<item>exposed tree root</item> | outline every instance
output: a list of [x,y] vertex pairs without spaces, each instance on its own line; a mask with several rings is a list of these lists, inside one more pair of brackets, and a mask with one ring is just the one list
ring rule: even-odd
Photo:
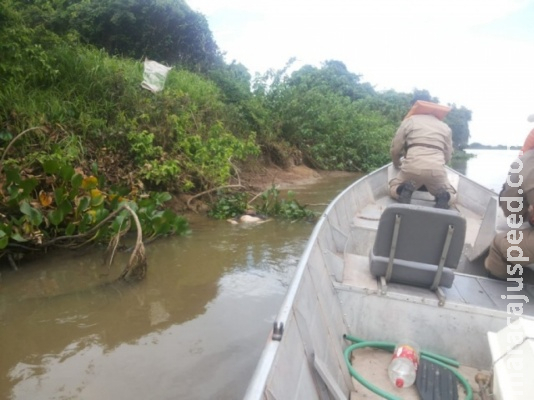
[[136,243],[131,256],[127,265],[122,272],[118,279],[125,281],[139,281],[145,278],[147,270],[147,263],[144,245],[142,239],[142,230],[141,225],[136,213],[127,205],[123,207],[130,212],[136,224],[137,230],[137,236]]
[[[143,240],[142,228],[137,214],[131,209],[129,205],[125,204],[118,208],[90,230],[82,234],[69,236],[57,237],[47,242],[43,243],[40,247],[45,249],[53,244],[58,247],[69,248],[79,248],[93,239],[84,240],[97,234],[100,227],[114,217],[123,210],[127,210],[131,215],[136,225],[137,231],[137,235],[136,242],[128,263],[124,268],[119,276],[115,281],[139,281],[145,278],[147,270],[147,262]],[[118,232],[109,242],[104,259],[105,264],[110,268],[116,253],[120,240],[130,229],[130,222],[128,226]],[[17,268],[13,258],[8,253],[8,257],[13,269]],[[68,244],[60,244],[57,242],[64,242],[68,240]],[[34,248],[28,248],[27,250],[38,250]],[[108,284],[113,282],[106,282],[103,284]]]

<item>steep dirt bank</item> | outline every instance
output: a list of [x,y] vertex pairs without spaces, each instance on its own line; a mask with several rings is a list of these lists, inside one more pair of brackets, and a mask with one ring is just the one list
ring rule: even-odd
[[310,184],[325,178],[336,176],[350,175],[351,173],[340,171],[320,171],[312,169],[303,165],[299,165],[284,169],[277,167],[262,167],[262,170],[252,173],[248,173],[244,175],[243,180],[250,186],[263,190],[267,189],[274,185],[278,188],[285,189],[302,185]]
[[[288,189],[297,187],[301,185],[307,185],[329,177],[337,177],[351,174],[352,173],[341,171],[323,171],[312,169],[303,165],[294,166],[286,168],[282,168],[271,165],[267,166],[264,165],[260,166],[256,166],[245,171],[241,171],[233,184],[240,184],[249,191],[259,193],[270,188],[274,185],[277,189]],[[208,200],[207,195],[195,197],[190,195],[181,195],[172,200],[170,206],[173,210],[179,213],[202,213],[207,211],[206,199]]]

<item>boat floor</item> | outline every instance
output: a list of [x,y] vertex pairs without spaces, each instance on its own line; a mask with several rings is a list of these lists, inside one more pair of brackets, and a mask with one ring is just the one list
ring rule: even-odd
[[[388,365],[391,359],[391,353],[381,350],[368,348],[364,348],[353,351],[351,362],[354,368],[366,381],[383,390],[404,400],[417,400],[421,399],[415,384],[408,388],[400,389],[395,387],[389,380],[387,370]],[[353,378],[353,390],[351,393],[350,400],[363,399],[373,400],[383,398],[370,390]],[[480,372],[489,377],[490,373],[487,371],[480,371],[474,368],[464,366],[460,366],[458,370],[463,377],[468,381],[474,393],[478,392],[479,387],[475,380],[475,376]],[[458,385],[458,396],[459,400],[466,399],[465,389],[462,385]]]
[[[380,280],[371,275],[369,267],[369,250],[374,240],[382,211],[396,200],[385,196],[367,205],[354,216],[351,222],[352,237],[365,238],[365,241],[348,245],[343,256],[343,273],[341,281],[335,284],[338,289],[370,295],[376,295],[405,302],[424,304],[429,306],[449,308],[490,315],[506,313],[510,300],[506,299],[509,285],[518,286],[517,282],[510,283],[489,278],[483,264],[488,249],[472,260],[466,257],[476,239],[481,221],[481,217],[465,207],[458,205],[452,207],[466,218],[466,244],[451,288],[441,288],[446,304],[441,303],[436,293],[424,288],[394,283],[389,283],[384,288]],[[404,389],[395,388],[389,380],[386,370],[391,358],[391,353],[375,349],[359,349],[352,353],[352,365],[363,377],[376,386],[403,399],[420,399],[416,386]],[[353,390],[350,399],[382,399],[353,378]],[[475,380],[476,374],[481,372],[489,376],[489,372],[462,365],[458,370],[469,382],[474,392],[478,391],[479,387]],[[521,291],[513,291],[512,295],[525,295],[529,299],[534,296],[534,286],[530,280],[532,276],[526,274]],[[411,204],[433,207],[434,203],[433,198],[427,193],[416,193]],[[523,303],[523,314],[534,317],[534,302]],[[465,399],[465,390],[460,385],[458,389],[459,399]]]
[[[496,311],[506,311],[510,301],[502,297],[507,291],[507,282],[474,275],[456,273],[452,288],[442,288],[447,304],[458,307],[478,307]],[[360,290],[370,293],[379,293],[383,290],[378,279],[372,276],[369,271],[368,257],[351,254],[346,254],[343,280],[343,284],[353,289]],[[401,297],[409,301],[421,302],[429,304],[438,303],[438,299],[435,293],[425,288],[393,283],[389,283],[387,287],[387,295],[394,297]],[[534,294],[534,285],[526,283],[521,291],[513,292],[514,295],[525,295],[530,299]],[[534,303],[525,303],[523,310],[526,315],[534,316]]]
[[[458,206],[452,206],[466,218],[466,247],[455,272],[455,278],[451,288],[442,288],[447,303],[460,307],[474,307],[506,312],[509,301],[502,295],[507,293],[507,287],[511,285],[518,286],[516,282],[509,283],[505,281],[488,278],[483,263],[486,253],[473,260],[468,260],[465,254],[469,254],[469,248],[475,240],[480,222],[480,217],[465,207]],[[344,266],[342,285],[369,293],[379,293],[385,289],[380,286],[380,281],[371,275],[369,268],[368,246],[364,246],[353,252],[347,251],[344,256]],[[366,231],[368,239],[374,241],[381,213],[388,205],[397,201],[386,196],[368,205],[354,216],[351,225],[353,229]],[[387,294],[396,297],[402,297],[410,301],[424,302],[431,303],[435,301],[438,305],[438,300],[436,294],[425,288],[389,283],[387,287]],[[534,295],[534,287],[532,279],[532,271],[524,275],[523,289],[519,291],[513,291],[514,295],[524,295],[531,299]],[[426,193],[418,193],[412,200],[412,204],[432,207],[434,203],[433,197]],[[534,302],[529,302],[524,305],[523,311],[525,315],[534,316]]]

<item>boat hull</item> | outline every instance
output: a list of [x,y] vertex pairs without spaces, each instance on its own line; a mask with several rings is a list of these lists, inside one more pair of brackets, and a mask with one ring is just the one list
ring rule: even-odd
[[[486,337],[489,331],[496,332],[507,326],[509,316],[506,297],[507,283],[487,278],[483,266],[483,259],[494,235],[502,229],[503,217],[498,207],[496,194],[448,168],[449,179],[458,192],[455,207],[466,219],[467,225],[463,253],[452,288],[442,290],[443,298],[426,288],[391,283],[386,286],[369,272],[369,252],[373,245],[382,211],[395,201],[389,197],[388,182],[394,172],[393,167],[388,165],[356,181],[336,197],[318,220],[302,256],[294,277],[275,322],[276,327],[283,327],[283,333],[269,336],[255,373],[244,399],[305,399],[348,398],[355,387],[343,355],[344,350],[349,344],[343,337],[349,335],[364,339],[396,342],[400,337],[415,340],[424,349],[456,359],[464,365],[478,369],[490,369],[492,361]],[[434,199],[427,193],[416,193],[412,202],[432,207]],[[533,319],[534,305],[524,303],[525,318]],[[521,292],[528,298],[533,287],[526,285]]]

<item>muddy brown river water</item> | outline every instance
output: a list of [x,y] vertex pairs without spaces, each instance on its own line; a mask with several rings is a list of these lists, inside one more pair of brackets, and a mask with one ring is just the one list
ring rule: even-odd
[[[121,254],[110,271],[102,266],[102,252],[95,249],[82,255],[71,253],[52,254],[15,271],[3,268],[0,283],[0,399],[188,399],[241,399],[244,394],[302,251],[313,228],[312,223],[272,221],[258,225],[232,225],[227,222],[196,218],[191,221],[192,236],[167,238],[148,245],[146,251],[149,266],[146,280],[136,285],[99,285],[107,275],[116,274],[129,255]],[[326,179],[314,184],[293,188],[301,204],[316,204],[311,209],[322,211],[330,200],[357,177],[353,175]]]

